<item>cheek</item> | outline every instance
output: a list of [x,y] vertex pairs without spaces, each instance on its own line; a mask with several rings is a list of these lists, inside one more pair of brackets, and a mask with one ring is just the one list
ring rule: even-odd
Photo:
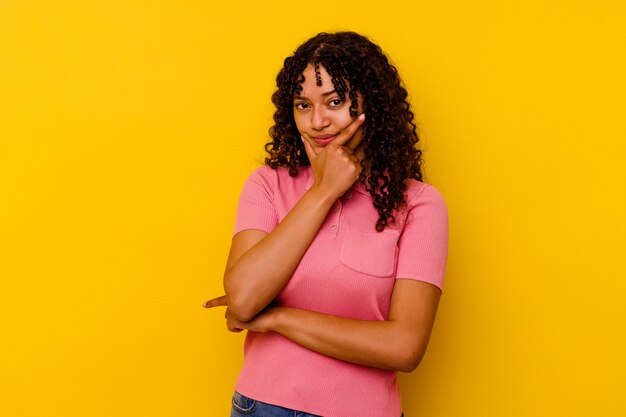
[[346,105],[346,108],[341,110],[341,111],[336,113],[334,118],[333,119],[333,124],[337,127],[342,130],[349,126],[352,122],[355,119],[350,116],[350,115],[348,107]]
[[349,126],[352,121],[352,118],[348,115],[345,117],[343,117],[337,121],[336,125],[342,129],[342,130]]
[[[345,104],[339,112],[338,110],[337,121],[337,125],[343,129],[352,123],[356,118],[351,116],[350,113],[351,101],[347,100]],[[358,105],[356,109],[357,115],[361,114],[363,111],[363,100],[360,94],[356,93],[358,94]]]
[[295,120],[296,127],[299,132],[303,132],[306,130],[305,121],[302,115],[298,115],[297,113],[294,113],[294,122]]

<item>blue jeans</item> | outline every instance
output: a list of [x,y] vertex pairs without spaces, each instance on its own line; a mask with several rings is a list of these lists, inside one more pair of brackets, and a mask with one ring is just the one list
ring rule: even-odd
[[[242,395],[235,391],[232,401],[232,407],[230,417],[240,417],[244,416],[253,417],[322,417],[319,416],[300,411],[285,408],[261,402]],[[401,417],[405,417],[403,413]]]
[[232,401],[232,407],[230,417],[240,417],[244,416],[253,417],[321,417],[311,414],[295,410],[285,408],[261,402],[242,395],[235,391]]

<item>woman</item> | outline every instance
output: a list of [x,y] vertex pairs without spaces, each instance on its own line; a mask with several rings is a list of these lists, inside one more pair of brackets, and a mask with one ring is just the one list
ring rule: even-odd
[[426,349],[440,297],[447,252],[447,213],[445,203],[434,187],[421,182],[421,153],[416,147],[418,137],[406,94],[396,71],[379,47],[356,32],[321,33],[300,46],[283,64],[272,99],[276,107],[265,166],[255,171],[248,179],[241,194],[233,240],[224,277],[225,296],[208,301],[204,307],[227,305],[227,326],[230,331],[248,330],[244,348],[245,361],[237,383],[231,415],[358,417],[399,417],[402,413],[396,371],[410,372],[417,367]]

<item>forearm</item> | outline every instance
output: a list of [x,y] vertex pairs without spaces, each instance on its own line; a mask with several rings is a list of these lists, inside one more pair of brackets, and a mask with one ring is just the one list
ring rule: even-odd
[[417,367],[426,349],[431,329],[430,325],[423,329],[412,328],[401,322],[389,320],[381,321],[355,320],[298,309],[288,308],[273,308],[267,329],[274,331],[305,347],[328,356],[350,362],[373,367],[406,372],[410,372]]
[[337,197],[314,186],[302,196],[298,202],[272,232],[244,253],[227,268],[224,278],[224,285],[229,307],[234,315],[245,321],[251,319],[269,304],[286,285],[316,234]]

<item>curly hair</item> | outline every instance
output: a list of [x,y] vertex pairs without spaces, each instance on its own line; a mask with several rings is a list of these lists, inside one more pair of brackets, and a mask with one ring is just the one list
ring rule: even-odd
[[373,199],[373,205],[379,216],[375,228],[379,232],[396,220],[394,213],[405,203],[406,179],[422,180],[422,152],[416,147],[419,139],[413,113],[410,108],[407,91],[403,86],[396,68],[391,64],[381,48],[362,35],[352,32],[321,33],[302,44],[292,56],[286,58],[276,80],[277,89],[272,96],[272,101],[276,108],[273,118],[275,124],[268,130],[272,140],[264,146],[269,155],[265,159],[265,164],[273,168],[288,167],[290,176],[298,175],[298,167],[310,165],[293,116],[294,96],[302,90],[303,72],[309,64],[314,66],[318,85],[320,85],[319,66],[323,66],[331,78],[334,87],[342,101],[346,95],[351,99],[350,115],[356,118],[358,105],[357,92],[361,94],[367,118],[362,128],[365,159],[360,163],[369,170],[369,177],[361,178]]

